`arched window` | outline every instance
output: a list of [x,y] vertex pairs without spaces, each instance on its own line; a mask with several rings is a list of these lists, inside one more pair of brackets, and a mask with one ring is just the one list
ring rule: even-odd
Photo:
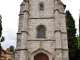
[[45,27],[43,25],[39,25],[41,26],[38,26],[37,31],[37,38],[45,38]]
[[44,10],[44,6],[42,2],[40,5],[40,10]]

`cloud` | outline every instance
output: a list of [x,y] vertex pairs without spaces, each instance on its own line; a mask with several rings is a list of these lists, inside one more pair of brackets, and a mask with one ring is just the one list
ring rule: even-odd
[[12,45],[15,47],[16,47],[16,43],[15,45],[16,41],[12,40],[7,40],[9,39],[5,40],[6,41],[2,42],[2,45],[5,50]]
[[[2,15],[2,19],[3,33],[2,31],[4,38],[5,36],[5,40],[2,44],[3,48],[6,49],[7,48],[11,45],[17,46],[16,45],[16,36],[17,38],[16,34],[18,29],[18,21],[19,17],[18,16],[20,9],[20,5],[23,0],[0,0],[0,14]],[[75,1],[77,0],[62,0],[63,3],[67,6],[66,8],[68,11],[69,9],[71,13],[74,18],[76,23],[76,27],[78,30],[77,31],[77,35],[78,33],[79,27],[78,29],[79,22],[78,24],[79,16],[79,12],[80,4],[80,0]]]
[[72,3],[74,1],[72,0],[61,0],[64,4],[68,5]]
[[77,1],[73,0],[72,4],[69,6],[73,8],[69,8],[71,13],[72,13],[72,15],[75,20],[75,22],[77,30],[77,34],[79,34],[79,8],[80,4],[79,3],[80,1]]
[[76,1],[77,0],[62,0],[62,2],[66,4],[67,8],[66,6],[66,10],[69,10],[71,13],[75,21],[76,29],[77,29],[76,33],[77,31],[76,36],[78,34],[79,36],[79,12],[80,4],[80,0]]
[[[12,30],[6,30],[8,31],[4,31],[6,32],[2,35],[6,36],[5,39],[14,40],[15,40],[16,36],[16,31]],[[15,38],[14,39],[14,37],[15,37]]]
[[5,37],[5,41],[3,42],[2,43],[2,47],[3,45],[5,49],[12,45],[15,46],[16,46],[15,42],[16,44],[16,31],[12,30],[8,30],[4,32],[3,35]]
[[18,19],[20,18],[18,18],[20,7],[20,5],[23,0],[18,0],[20,1],[16,0],[0,0],[0,13],[2,16],[2,25],[3,29],[2,33],[4,34],[1,34],[5,37],[5,41],[3,42],[2,43],[3,48],[5,49],[9,47],[11,45],[17,46],[16,45],[16,35],[18,28]]

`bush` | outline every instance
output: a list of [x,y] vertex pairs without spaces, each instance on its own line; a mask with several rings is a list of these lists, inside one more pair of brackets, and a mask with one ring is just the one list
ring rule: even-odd
[[13,59],[9,59],[7,60],[11,60]]

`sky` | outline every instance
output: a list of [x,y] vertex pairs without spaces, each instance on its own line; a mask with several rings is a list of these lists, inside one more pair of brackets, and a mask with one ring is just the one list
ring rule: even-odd
[[[5,41],[3,42],[2,43],[3,48],[5,49],[12,45],[15,47],[16,47],[17,34],[16,34],[18,29],[18,25],[19,15],[18,17],[20,9],[20,5],[23,0],[0,0],[0,13],[2,16],[2,25],[3,29],[2,34],[5,38]],[[69,10],[70,11],[72,15],[75,20],[75,21],[77,32],[76,35],[79,33],[78,30],[79,30],[78,25],[79,27],[79,21],[78,23],[79,19],[79,14],[80,4],[80,0],[62,0],[62,1],[66,6],[66,10]]]

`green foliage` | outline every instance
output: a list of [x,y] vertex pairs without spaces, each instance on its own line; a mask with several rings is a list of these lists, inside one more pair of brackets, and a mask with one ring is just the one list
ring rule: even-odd
[[14,52],[14,46],[10,46],[10,51],[13,52]]
[[13,60],[9,58],[8,60]]
[[9,52],[14,52],[14,46],[10,46],[10,47],[5,50]]
[[2,36],[1,41],[2,42],[6,39]]
[[[4,40],[4,37],[2,35],[2,22],[0,18],[0,55],[1,57],[2,46],[1,47],[1,42],[5,41]],[[2,37],[1,38],[1,36],[2,36]]]
[[66,19],[67,31],[68,41],[69,53],[69,59],[72,60],[76,60],[77,56],[78,43],[77,40],[76,35],[75,22],[70,12],[68,11],[66,11]]
[[80,51],[80,36],[77,37],[78,43],[78,48]]
[[7,47],[6,51],[11,52],[9,47],[8,49]]
[[[1,43],[0,44],[0,57],[1,55],[2,48]],[[6,39],[2,36],[1,41],[2,42]]]
[[2,34],[2,22],[0,18],[0,38]]
[[80,36],[77,37],[78,43],[78,47],[77,56],[77,60],[80,60]]

